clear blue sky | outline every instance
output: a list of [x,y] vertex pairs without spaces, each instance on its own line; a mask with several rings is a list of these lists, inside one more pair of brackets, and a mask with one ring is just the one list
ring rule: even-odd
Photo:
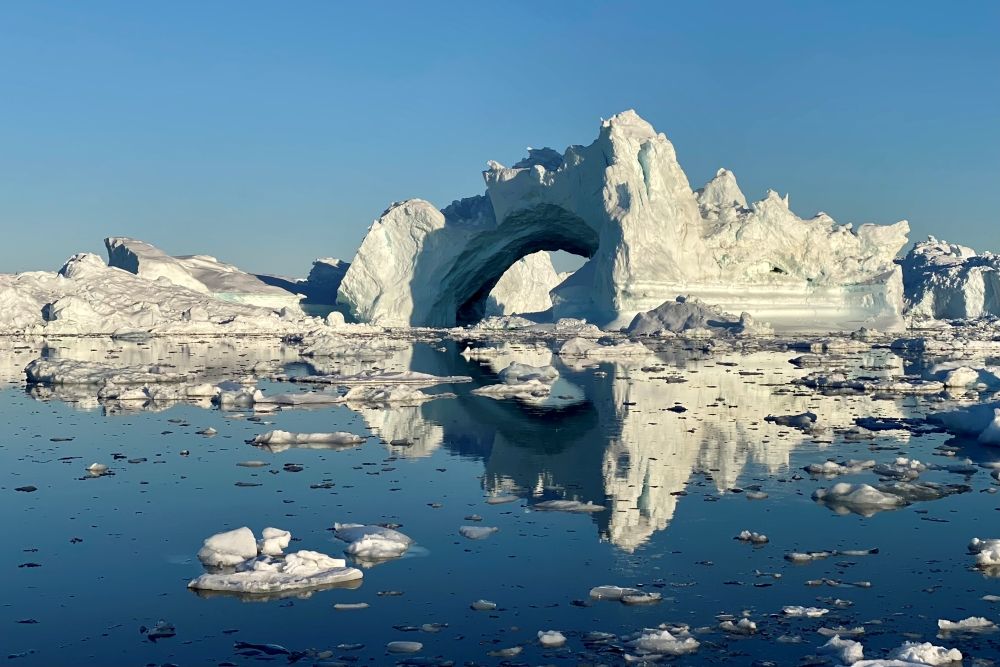
[[759,198],[768,187],[791,194],[792,208],[805,217],[823,209],[841,221],[887,223],[907,217],[917,239],[929,233],[984,249],[1000,250],[1000,3],[848,2],[377,2],[241,2],[9,2],[0,4],[0,271],[55,268],[77,250],[101,251],[104,235],[138,236],[174,253],[211,253],[251,270],[303,275],[315,256],[351,258],[368,225],[392,201],[421,196],[440,205],[483,190],[480,172],[489,158],[512,164],[528,145],[557,147],[593,141],[600,118],[633,107],[672,140],[695,188],[724,166],[734,170],[749,198]]

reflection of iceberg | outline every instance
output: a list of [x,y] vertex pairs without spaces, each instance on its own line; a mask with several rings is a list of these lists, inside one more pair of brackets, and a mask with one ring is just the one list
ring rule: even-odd
[[[675,513],[679,497],[693,471],[710,472],[719,491],[734,487],[747,464],[752,461],[773,473],[787,467],[791,450],[810,435],[791,429],[785,429],[764,423],[763,417],[769,412],[785,413],[816,412],[822,425],[850,426],[854,415],[900,416],[895,403],[856,397],[848,404],[842,401],[816,401],[813,396],[776,392],[774,385],[786,385],[794,372],[785,353],[758,353],[727,358],[716,358],[691,366],[699,372],[685,375],[688,381],[681,383],[652,379],[638,368],[615,364],[609,376],[618,378],[612,385],[616,417],[622,422],[619,434],[611,439],[604,456],[604,484],[612,505],[608,537],[615,545],[630,551],[645,542],[654,532],[666,528]],[[666,409],[678,402],[689,411],[677,415]],[[729,367],[718,362],[738,364]]]

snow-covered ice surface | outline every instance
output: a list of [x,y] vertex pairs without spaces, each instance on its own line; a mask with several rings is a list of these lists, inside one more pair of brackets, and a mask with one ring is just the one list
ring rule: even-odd
[[[701,325],[670,336],[597,332],[583,322],[469,329],[386,331],[340,324],[336,317],[310,330],[255,337],[8,337],[0,340],[0,470],[9,548],[0,552],[6,587],[0,625],[11,664],[236,664],[267,656],[282,662],[434,665],[515,661],[527,664],[764,664],[925,665],[997,660],[998,449],[980,436],[994,419],[993,352],[894,345],[900,335],[862,331],[850,336],[700,335]],[[534,383],[548,391],[549,400],[498,400],[486,390]],[[841,378],[839,384],[802,381],[820,376]]]

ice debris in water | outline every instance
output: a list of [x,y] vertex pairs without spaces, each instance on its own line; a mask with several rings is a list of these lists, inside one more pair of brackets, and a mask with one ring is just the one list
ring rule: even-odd
[[943,632],[971,632],[975,633],[980,632],[994,632],[997,628],[995,623],[983,617],[968,617],[959,621],[953,621],[942,619],[938,619],[938,628]]
[[769,540],[767,536],[759,533],[746,530],[742,530],[734,539],[740,541],[758,545],[767,543]]
[[540,645],[546,648],[557,648],[563,646],[567,641],[566,637],[561,632],[552,630],[540,631],[537,634],[538,641]]
[[197,555],[198,559],[206,566],[213,567],[225,567],[237,565],[248,559],[256,557],[258,553],[258,545],[252,530],[246,526],[236,529],[215,534],[205,540]]
[[901,507],[907,503],[898,496],[883,492],[867,484],[851,484],[842,482],[832,486],[828,489],[824,488],[817,489],[811,497],[815,500],[832,506],[863,511],[877,511],[881,509],[891,509]]
[[725,620],[720,623],[719,628],[726,633],[738,635],[750,635],[756,633],[757,627],[755,622],[747,618],[741,618],[735,623],[731,620]]
[[[259,552],[257,539],[249,528],[244,527],[214,535],[206,539],[197,556],[205,566],[214,570],[189,581],[188,587],[193,589],[252,594],[265,594],[317,588],[362,579],[362,571],[346,566],[344,559],[335,559],[319,552],[304,550],[280,556]],[[273,553],[279,544],[287,544],[291,537],[288,532],[278,529],[267,529],[261,545]]]
[[474,601],[470,606],[473,610],[480,611],[492,611],[497,609],[497,604],[494,602],[482,599]]
[[421,651],[423,648],[423,644],[415,641],[392,641],[385,646],[390,653],[415,653]]
[[834,635],[831,639],[820,647],[820,652],[831,654],[843,665],[852,665],[862,660],[864,656],[863,651],[863,647],[861,643],[850,639],[843,639],[838,635]]
[[1000,539],[987,539],[973,538],[969,545],[969,551],[976,555],[976,563],[979,568],[992,568],[996,567],[1000,568]]
[[820,464],[809,464],[803,469],[813,475],[820,475],[829,477],[848,474],[856,474],[868,469],[875,467],[875,461],[871,460],[859,461],[853,459],[840,463],[830,460],[825,461]]
[[957,649],[949,649],[934,645],[928,642],[921,643],[913,642],[906,642],[890,654],[890,659],[930,666],[946,665],[963,660],[963,654]]
[[658,655],[681,655],[691,653],[697,650],[701,643],[689,635],[686,628],[675,628],[673,632],[667,629],[646,629],[636,638],[629,643],[631,647],[642,656]]
[[317,444],[340,445],[351,445],[363,443],[365,438],[354,434],[346,432],[316,433],[296,433],[280,430],[272,430],[254,437],[252,441],[254,445],[304,445]]
[[781,426],[785,426],[798,429],[805,431],[813,430],[816,426],[817,420],[817,414],[810,412],[793,415],[769,415],[765,417],[765,421]]
[[589,501],[586,503],[574,500],[551,500],[544,501],[531,505],[531,509],[538,511],[558,511],[576,513],[590,513],[605,511],[605,506],[595,504]]
[[396,530],[380,526],[349,523],[344,524],[336,523],[334,527],[334,534],[337,539],[348,543],[345,553],[367,561],[378,561],[402,556],[410,547],[413,542],[411,538]]
[[813,607],[795,606],[784,606],[783,611],[784,615],[791,617],[796,617],[817,618],[829,613],[829,609]]
[[459,533],[464,537],[475,540],[485,539],[499,530],[497,527],[473,526],[459,526]]

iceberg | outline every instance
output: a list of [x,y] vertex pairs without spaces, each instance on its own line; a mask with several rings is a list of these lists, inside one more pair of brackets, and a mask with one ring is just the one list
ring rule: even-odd
[[442,210],[421,198],[393,203],[370,227],[338,290],[337,302],[355,320],[387,326],[450,326],[478,321],[487,313],[489,293],[519,259],[540,251],[562,250],[589,259],[580,269],[551,290],[554,317],[578,317],[611,329],[627,325],[637,315],[685,294],[729,312],[746,312],[779,328],[853,330],[863,324],[889,330],[901,326],[903,281],[894,257],[905,244],[909,229],[905,220],[889,226],[837,224],[823,212],[804,220],[791,211],[788,198],[771,191],[760,201],[748,203],[731,172],[722,169],[704,188],[694,192],[679,164],[672,143],[632,110],[603,121],[598,138],[588,146],[571,146],[561,155],[550,149],[529,149],[529,156],[509,168],[491,161],[484,175],[487,193],[453,202]]
[[164,279],[179,286],[213,296],[224,301],[271,308],[297,308],[302,295],[265,282],[264,277],[251,274],[209,255],[171,256],[149,243],[126,237],[109,237],[104,240],[107,251],[109,266],[122,269],[150,281]]
[[1000,256],[992,253],[979,254],[971,248],[941,241],[930,235],[926,241],[917,243],[899,263],[902,269],[906,314],[916,319],[968,319],[1000,314]]

